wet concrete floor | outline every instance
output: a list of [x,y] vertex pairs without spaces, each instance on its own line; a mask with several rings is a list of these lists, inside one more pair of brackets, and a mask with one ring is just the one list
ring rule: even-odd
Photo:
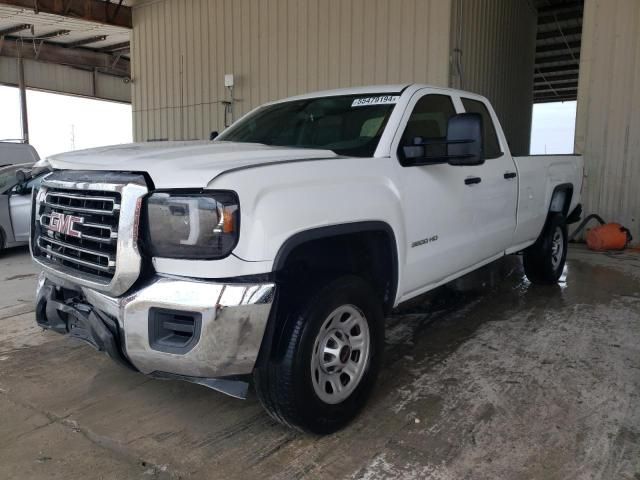
[[242,402],[195,385],[180,382],[151,380],[122,368],[84,344],[35,327],[32,302],[36,273],[24,248],[0,255],[0,478],[122,479],[133,478],[287,479],[291,478],[334,479],[640,479],[640,253],[595,254],[578,247],[570,249],[566,277],[558,287],[534,287],[524,279],[517,256],[451,288],[441,288],[400,308],[387,320],[386,363],[377,388],[367,408],[349,428],[329,437],[313,437],[294,432],[274,423],[262,410],[254,395]]

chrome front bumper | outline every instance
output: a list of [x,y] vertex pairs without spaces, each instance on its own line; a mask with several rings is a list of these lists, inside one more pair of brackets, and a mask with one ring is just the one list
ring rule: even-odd
[[[258,356],[275,294],[275,283],[245,284],[222,284],[182,278],[155,277],[141,287],[119,297],[112,297],[87,287],[80,287],[48,272],[41,274],[37,291],[37,320],[40,325],[64,333],[72,333],[78,322],[68,316],[81,318],[79,332],[92,331],[89,322],[113,323],[114,341],[125,361],[141,372],[148,375],[178,377],[194,382],[207,384],[207,379],[247,374],[252,372]],[[152,332],[150,325],[152,312],[158,309],[194,314],[199,319],[198,335],[188,350],[176,352],[157,348],[150,339]],[[95,347],[109,351],[91,338],[84,338]],[[63,313],[58,316],[52,307]],[[51,305],[47,311],[47,301]]]

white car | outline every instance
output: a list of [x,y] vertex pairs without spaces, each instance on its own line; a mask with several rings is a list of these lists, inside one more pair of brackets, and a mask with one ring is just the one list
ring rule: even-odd
[[235,123],[212,142],[159,142],[108,147],[50,157],[54,172],[46,178],[35,199],[32,245],[33,258],[45,271],[38,284],[36,318],[40,326],[83,339],[125,365],[150,376],[188,380],[241,397],[246,396],[248,375],[253,375],[258,396],[269,413],[282,423],[319,434],[341,429],[364,406],[380,369],[384,343],[384,315],[397,305],[508,254],[523,252],[525,273],[533,284],[556,283],[562,273],[567,249],[567,224],[579,219],[583,164],[580,156],[513,157],[490,102],[477,94],[425,85],[390,85],[334,90],[295,97],[261,106]]
[[33,163],[26,163],[0,168],[0,252],[6,248],[28,244],[31,220],[32,190],[38,188],[46,172],[40,169],[34,169]]

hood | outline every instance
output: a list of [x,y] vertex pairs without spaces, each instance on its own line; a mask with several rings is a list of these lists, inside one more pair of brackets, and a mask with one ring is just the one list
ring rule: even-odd
[[338,156],[333,151],[272,146],[259,144],[226,142],[191,141],[187,142],[153,142],[119,145],[71,152],[55,155],[48,159],[53,169],[147,172],[153,180],[156,188],[204,188],[211,180],[227,170],[261,164],[265,164],[289,160],[333,158]]

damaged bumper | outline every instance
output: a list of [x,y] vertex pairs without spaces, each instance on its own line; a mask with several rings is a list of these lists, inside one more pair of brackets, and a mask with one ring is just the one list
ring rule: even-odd
[[225,284],[183,279],[156,277],[139,287],[120,297],[112,297],[85,287],[79,287],[47,273],[40,276],[37,292],[36,319],[40,326],[84,340],[98,350],[107,352],[117,362],[148,375],[161,378],[177,378],[201,384],[240,397],[245,396],[246,388],[238,388],[236,383],[229,383],[228,378],[251,373],[257,360],[275,293],[275,283],[247,284]]

